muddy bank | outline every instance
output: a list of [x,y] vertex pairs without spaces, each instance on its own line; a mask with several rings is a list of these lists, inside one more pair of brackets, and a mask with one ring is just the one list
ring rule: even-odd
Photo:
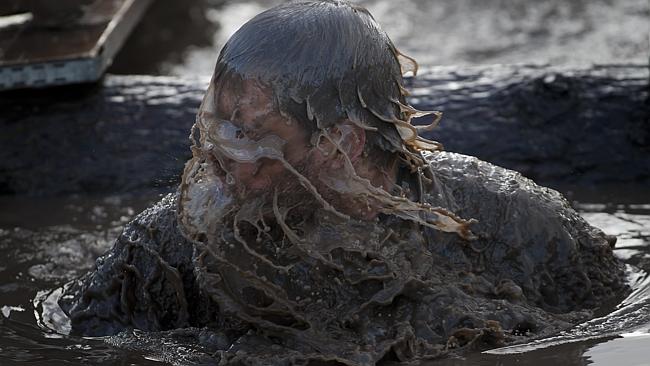
[[140,188],[167,187],[171,181],[175,183],[189,152],[187,137],[207,81],[183,80],[175,78],[142,76],[114,77],[108,76],[101,86],[86,85],[45,90],[39,92],[3,94],[0,99],[3,111],[1,116],[0,153],[0,193],[5,194],[30,194],[41,195],[82,192],[123,192]]
[[[471,155],[520,172],[540,183],[553,186],[565,183],[584,185],[630,182],[650,183],[650,132],[648,96],[648,68],[644,66],[604,66],[573,68],[510,65],[500,66],[424,68],[416,79],[406,79],[407,85],[412,94],[411,104],[422,109],[439,109],[445,113],[439,128],[427,136],[442,142],[448,150]],[[119,192],[152,187],[172,187],[177,184],[183,164],[190,156],[187,135],[209,80],[166,77],[134,76],[107,76],[102,87],[51,90],[38,94],[4,94],[0,96],[0,130],[0,194],[29,194],[44,195],[80,192]]]
[[493,66],[461,69],[453,68],[436,68],[426,70],[408,85],[413,92],[412,103],[421,108],[435,108],[445,112],[441,126],[428,136],[444,143],[447,150],[465,153],[517,171],[541,184],[554,186],[558,184],[594,185],[607,183],[636,182],[641,184],[650,182],[650,116],[648,66],[597,66],[581,69],[571,68],[510,66]]

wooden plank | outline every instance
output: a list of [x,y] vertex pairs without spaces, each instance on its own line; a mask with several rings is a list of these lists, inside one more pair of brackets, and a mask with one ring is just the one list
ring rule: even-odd
[[[66,19],[60,20],[62,24],[50,24],[38,16],[43,9],[38,8],[32,9],[35,13],[23,12],[30,21],[15,25],[8,25],[0,29],[0,90],[27,88],[35,88],[97,81],[111,64],[114,57],[149,5],[152,0],[96,0],[86,7],[83,15],[66,23]],[[17,6],[13,9],[22,9]]]

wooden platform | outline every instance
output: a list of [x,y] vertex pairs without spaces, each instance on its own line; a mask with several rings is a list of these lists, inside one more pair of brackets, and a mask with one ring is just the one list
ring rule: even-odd
[[21,0],[3,0],[0,10],[0,91],[13,89],[34,88],[96,81],[101,77],[128,36],[145,12],[152,0],[47,0],[26,2]]

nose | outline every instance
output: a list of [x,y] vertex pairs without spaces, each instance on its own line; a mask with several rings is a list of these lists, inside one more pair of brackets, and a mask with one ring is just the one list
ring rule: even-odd
[[233,163],[231,173],[236,184],[244,188],[249,191],[265,191],[269,189],[274,181],[282,181],[282,176],[286,172],[281,162],[270,159],[263,158],[253,163]]
[[253,178],[256,174],[258,170],[258,163],[234,163],[231,165],[233,170],[237,176],[238,180],[249,179]]

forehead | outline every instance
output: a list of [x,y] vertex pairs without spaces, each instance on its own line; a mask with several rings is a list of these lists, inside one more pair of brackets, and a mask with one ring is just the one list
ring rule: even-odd
[[271,117],[274,115],[281,115],[277,111],[273,102],[273,94],[272,89],[252,79],[245,79],[234,82],[226,82],[219,85],[215,85],[217,93],[215,94],[216,110],[220,117],[226,119],[249,121],[263,117]]

